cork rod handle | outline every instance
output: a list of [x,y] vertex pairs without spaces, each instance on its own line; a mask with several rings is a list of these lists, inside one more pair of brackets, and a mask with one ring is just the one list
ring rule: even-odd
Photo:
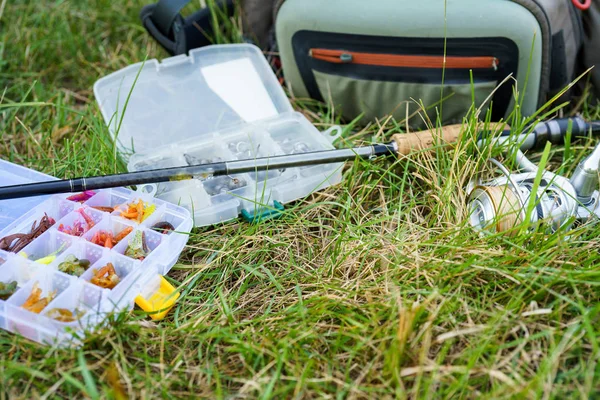
[[[462,124],[442,126],[440,129],[428,130],[418,132],[401,134],[396,134],[392,136],[392,140],[397,144],[398,150],[397,155],[408,155],[412,152],[432,149],[437,144],[447,146],[451,146],[457,143],[463,128]],[[506,123],[490,123],[486,128],[490,131],[495,132],[501,129],[510,129]]]

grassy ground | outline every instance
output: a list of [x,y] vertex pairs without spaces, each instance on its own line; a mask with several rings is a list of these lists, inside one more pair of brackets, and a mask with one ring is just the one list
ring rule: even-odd
[[[257,225],[235,222],[195,231],[169,278],[185,287],[184,294],[167,320],[155,323],[137,311],[92,336],[81,350],[52,350],[0,330],[0,399],[46,397],[180,397],[341,398],[439,397],[446,398],[584,398],[600,395],[598,390],[600,346],[598,227],[582,227],[566,234],[478,238],[465,224],[464,185],[481,159],[464,150],[470,145],[467,139],[459,149],[435,159],[417,155],[404,162],[348,165],[342,183],[290,206],[282,219]],[[0,1],[0,117],[0,157],[61,177],[122,171],[105,139],[106,130],[90,89],[97,78],[142,59],[166,56],[140,27],[137,16],[143,1],[84,1]],[[354,142],[385,139],[399,130],[392,120],[347,135]],[[299,101],[294,104],[322,129],[336,121],[330,112],[309,111]],[[572,145],[572,154],[579,154],[588,143]],[[585,108],[586,115],[597,118],[599,110]],[[564,153],[554,148],[552,156],[560,161]]]

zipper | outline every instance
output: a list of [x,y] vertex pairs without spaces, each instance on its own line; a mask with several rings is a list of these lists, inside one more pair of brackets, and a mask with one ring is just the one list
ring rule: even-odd
[[338,63],[364,65],[387,67],[417,68],[440,69],[445,68],[452,69],[490,69],[497,70],[499,63],[498,57],[490,56],[450,56],[408,55],[354,52],[339,50],[313,48],[309,50],[309,55],[312,59],[333,63]]

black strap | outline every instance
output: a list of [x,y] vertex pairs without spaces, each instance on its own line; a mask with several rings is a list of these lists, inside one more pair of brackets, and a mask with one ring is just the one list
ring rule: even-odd
[[159,0],[154,9],[151,18],[158,29],[162,32],[167,34],[170,33],[172,27],[178,16],[180,16],[180,12],[190,0]]
[[549,88],[551,93],[557,93],[570,83],[569,82],[575,77],[569,77],[567,74],[567,65],[565,41],[564,39],[563,30],[561,30],[552,36],[552,48],[551,52],[552,55],[550,72],[550,84]]
[[[207,8],[201,9],[185,19],[181,16],[180,11],[190,0],[160,0],[156,3],[148,5],[141,10],[140,15],[143,25],[150,35],[167,51],[172,55],[185,54],[192,49],[209,45],[214,32],[212,25],[211,10]],[[234,0],[225,0],[218,2],[218,7],[224,7],[224,11],[229,15],[234,15]]]

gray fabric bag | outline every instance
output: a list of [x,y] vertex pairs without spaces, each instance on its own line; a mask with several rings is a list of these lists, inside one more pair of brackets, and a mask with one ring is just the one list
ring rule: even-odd
[[592,4],[588,10],[582,12],[584,31],[584,43],[582,51],[583,65],[586,69],[592,67],[590,80],[596,99],[600,98],[600,1],[596,0],[592,0]]

